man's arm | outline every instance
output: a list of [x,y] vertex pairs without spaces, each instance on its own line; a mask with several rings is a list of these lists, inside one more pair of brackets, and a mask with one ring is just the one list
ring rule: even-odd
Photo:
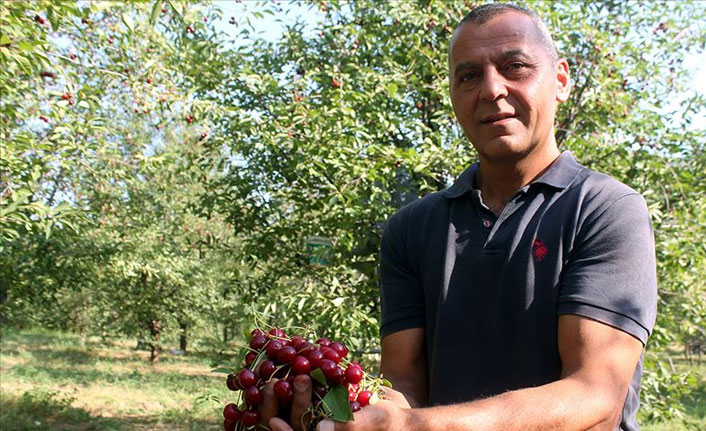
[[562,376],[560,380],[542,386],[513,391],[489,398],[455,405],[415,409],[401,409],[394,402],[383,401],[363,409],[355,415],[355,421],[344,424],[340,423],[322,422],[317,429],[321,431],[392,431],[451,431],[498,430],[547,431],[551,430],[572,431],[603,431],[614,430],[622,409],[633,373],[637,365],[643,346],[641,342],[629,334],[597,321],[575,315],[563,315],[559,317],[558,335],[559,351],[562,362]]
[[381,374],[393,384],[393,388],[402,393],[411,407],[421,407],[427,405],[428,389],[427,362],[424,335],[426,331],[422,328],[412,328],[393,333],[384,337],[382,343]]

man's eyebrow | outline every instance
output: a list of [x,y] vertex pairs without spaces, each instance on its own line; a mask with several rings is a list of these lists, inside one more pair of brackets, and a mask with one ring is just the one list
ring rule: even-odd
[[472,69],[476,69],[480,66],[477,63],[473,62],[463,62],[459,64],[458,64],[454,70],[454,76],[456,76],[463,72],[463,71]]
[[516,49],[514,50],[510,50],[502,53],[499,57],[501,60],[505,60],[509,58],[513,58],[530,59],[530,56],[520,49]]
[[[515,58],[525,60],[529,60],[532,58],[526,53],[520,49],[516,49],[503,52],[497,57],[498,60],[503,61],[508,59]],[[458,64],[454,70],[454,77],[466,70],[472,69],[476,69],[482,66],[475,62],[463,62]]]

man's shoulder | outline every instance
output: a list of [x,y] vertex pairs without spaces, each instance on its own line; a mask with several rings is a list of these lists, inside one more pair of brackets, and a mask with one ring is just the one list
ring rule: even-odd
[[431,218],[435,218],[441,215],[443,209],[448,206],[448,200],[444,195],[445,190],[443,190],[426,195],[407,204],[395,212],[389,219],[389,223],[401,223],[405,224],[414,223],[419,223],[427,221]]
[[598,172],[584,166],[579,165],[581,169],[575,180],[569,188],[568,192],[577,195],[582,203],[582,208],[591,212],[604,210],[614,204],[615,202],[627,197],[641,206],[644,206],[644,199],[641,194],[629,186],[610,175],[605,173]]

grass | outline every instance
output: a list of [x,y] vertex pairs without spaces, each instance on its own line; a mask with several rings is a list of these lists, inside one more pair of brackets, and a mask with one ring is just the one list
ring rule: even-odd
[[[7,431],[53,430],[62,431],[157,431],[216,430],[220,429],[222,407],[232,394],[225,388],[223,375],[210,373],[212,357],[196,354],[174,355],[164,352],[158,364],[152,365],[148,363],[148,352],[134,350],[134,341],[92,338],[82,347],[78,336],[60,332],[3,330],[0,347],[0,430]],[[692,396],[683,400],[690,428],[678,421],[643,423],[643,431],[687,431],[706,428],[706,362],[692,367],[676,353],[672,359],[677,372],[695,368],[700,374],[700,380]]]
[[172,355],[163,352],[159,364],[149,365],[147,352],[133,350],[134,343],[123,340],[111,340],[89,339],[85,348],[80,346],[80,337],[65,333],[34,331],[3,332],[0,347],[0,406],[0,430],[9,431],[50,429],[55,430],[112,430],[116,431],[139,430],[216,430],[220,428],[221,410],[229,391],[225,388],[223,375],[210,373],[211,366],[207,357],[195,355]]

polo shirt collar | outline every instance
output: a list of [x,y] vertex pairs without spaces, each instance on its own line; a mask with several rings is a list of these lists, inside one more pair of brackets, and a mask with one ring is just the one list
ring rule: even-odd
[[474,163],[461,174],[454,183],[453,185],[442,192],[443,196],[451,199],[456,198],[474,189],[475,176],[479,168],[479,162]]
[[574,158],[570,151],[564,151],[540,177],[534,180],[531,184],[545,184],[559,189],[563,189],[569,186],[582,168]]
[[[581,165],[578,164],[570,151],[564,151],[550,167],[548,170],[530,184],[545,184],[559,189],[563,189],[569,186],[581,169]],[[459,197],[468,192],[474,190],[475,176],[479,169],[479,164],[477,161],[464,171],[458,178],[453,185],[442,192],[443,196],[451,199]]]

